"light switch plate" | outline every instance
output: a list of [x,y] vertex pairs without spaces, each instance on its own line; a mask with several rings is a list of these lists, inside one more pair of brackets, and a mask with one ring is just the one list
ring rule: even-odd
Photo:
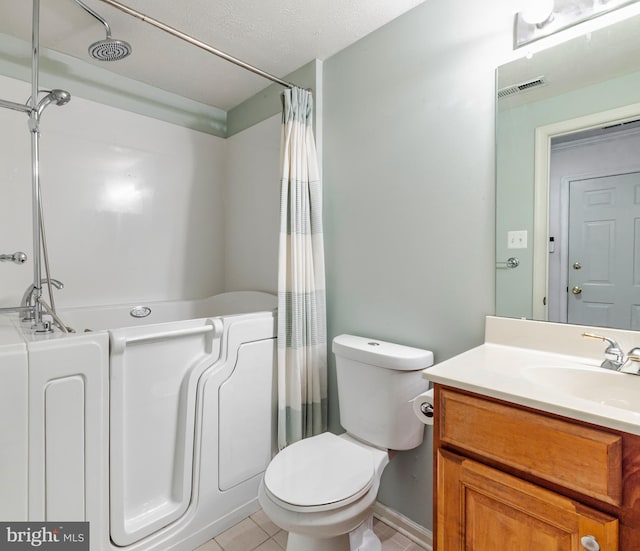
[[522,249],[527,248],[527,230],[519,230],[517,231],[508,231],[507,235],[508,239],[507,248],[510,249]]

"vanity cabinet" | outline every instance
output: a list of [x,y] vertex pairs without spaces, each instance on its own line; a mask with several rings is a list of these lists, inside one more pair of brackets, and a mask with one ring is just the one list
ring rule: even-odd
[[494,551],[498,549],[513,551],[579,551],[592,549],[584,538],[591,535],[597,541],[601,551],[638,551],[640,547],[640,437],[588,424],[440,385],[435,385],[436,417],[434,428],[434,473],[435,551]]

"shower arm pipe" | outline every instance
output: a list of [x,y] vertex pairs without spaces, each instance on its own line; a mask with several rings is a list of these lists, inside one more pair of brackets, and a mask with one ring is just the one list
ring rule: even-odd
[[97,20],[104,26],[106,33],[107,38],[111,38],[111,30],[109,25],[107,21],[99,14],[82,1],[80,0],[74,0],[77,4],[81,6],[83,9]]
[[115,0],[99,0],[102,2],[112,6],[129,15],[137,18],[153,26],[219,57],[271,81],[288,88],[293,88],[297,85],[286,81],[232,56],[201,41],[187,34],[161,22],[118,2]]

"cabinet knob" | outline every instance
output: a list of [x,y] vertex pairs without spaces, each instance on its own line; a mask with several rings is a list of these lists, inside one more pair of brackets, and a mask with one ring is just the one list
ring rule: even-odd
[[600,551],[600,546],[596,538],[592,535],[587,535],[582,537],[580,541],[583,548],[587,551]]

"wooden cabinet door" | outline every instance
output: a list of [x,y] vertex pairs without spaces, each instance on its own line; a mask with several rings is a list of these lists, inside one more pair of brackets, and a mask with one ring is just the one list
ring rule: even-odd
[[477,462],[444,450],[439,450],[437,455],[436,508],[436,551],[585,551],[579,540],[588,534],[596,538],[602,551],[618,551],[618,523],[617,519],[550,491]]

